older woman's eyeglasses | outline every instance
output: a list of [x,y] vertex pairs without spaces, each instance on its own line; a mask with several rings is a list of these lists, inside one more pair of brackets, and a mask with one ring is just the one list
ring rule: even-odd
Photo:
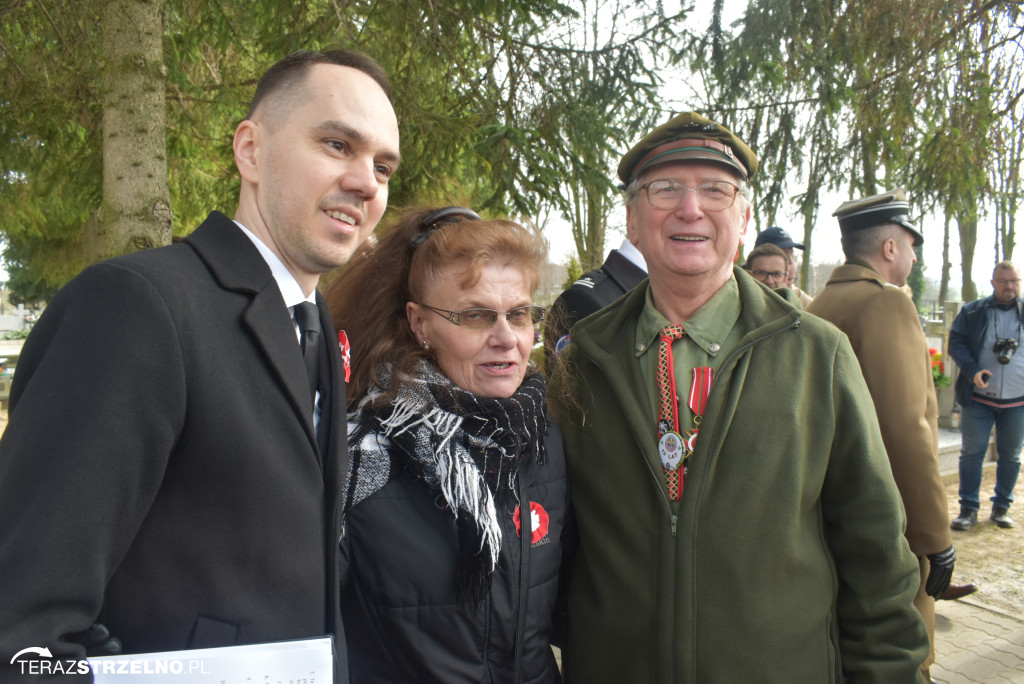
[[482,308],[472,308],[459,311],[452,311],[421,304],[419,305],[445,318],[455,325],[472,329],[486,329],[492,326],[497,320],[499,315],[504,315],[512,327],[526,328],[539,323],[545,318],[545,307],[533,305],[517,307],[505,312],[499,312],[492,309]]
[[694,192],[698,200],[699,205],[706,211],[715,211],[722,210],[732,206],[739,191],[739,187],[727,181],[720,180],[703,182],[694,187],[687,186],[671,179],[657,179],[641,185],[640,189],[646,191],[650,204],[658,209],[673,210],[681,204],[687,192]]

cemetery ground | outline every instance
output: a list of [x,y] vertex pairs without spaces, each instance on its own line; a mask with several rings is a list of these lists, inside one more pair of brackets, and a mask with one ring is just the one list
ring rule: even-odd
[[[1016,522],[1015,528],[1001,529],[988,519],[991,509],[989,499],[992,495],[995,479],[995,463],[986,463],[980,492],[981,508],[978,516],[979,524],[967,532],[953,531],[953,542],[958,552],[953,579],[955,584],[976,583],[980,590],[971,597],[983,604],[1020,616],[1024,616],[1024,504],[1024,478],[1019,479],[1015,492],[1017,500],[1009,512]],[[943,477],[947,498],[950,520],[959,513],[958,492],[959,479],[955,472]]]

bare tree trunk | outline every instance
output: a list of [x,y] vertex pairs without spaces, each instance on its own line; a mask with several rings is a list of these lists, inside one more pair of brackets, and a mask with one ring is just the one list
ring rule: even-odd
[[607,217],[611,206],[602,194],[602,189],[591,184],[585,183],[569,189],[573,196],[572,207],[572,214],[569,218],[579,264],[583,272],[596,269],[603,264]]
[[798,281],[798,285],[803,291],[807,292],[810,272],[810,267],[812,244],[812,232],[816,218],[816,213],[804,215],[803,236],[802,241],[805,246],[800,265],[800,272]]
[[949,258],[950,224],[950,217],[946,213],[944,224],[942,259],[942,263],[939,294],[938,298],[940,305],[946,301],[948,297],[948,290],[950,278],[951,264]]
[[976,207],[963,207],[957,211],[957,221],[959,226],[962,270],[962,298],[966,303],[978,299],[978,291],[973,281],[972,270],[977,238],[977,214]]
[[1015,230],[1015,217],[1020,204],[1020,175],[1019,170],[1024,150],[1024,127],[1016,132],[1006,156],[999,159],[996,168],[1002,172],[999,179],[998,198],[996,205],[999,234],[1002,240],[1003,248],[1002,259],[1012,260],[1016,241]]
[[580,254],[581,265],[585,271],[599,268],[603,262],[606,233],[606,224],[607,212],[603,205],[603,199],[599,190],[593,187],[586,194],[587,213],[586,220],[588,225],[587,232],[587,252]]
[[867,195],[875,194],[877,185],[877,166],[870,146],[865,134],[861,132],[861,145],[863,180],[864,194]]
[[1012,260],[1015,246],[1015,215],[1016,207],[1013,205],[1007,213],[1007,225],[1004,240],[1004,254],[1003,258],[1006,260]]
[[100,232],[95,242],[96,257],[102,258],[168,243],[171,238],[171,216],[166,154],[166,125],[163,44],[164,0],[98,0],[101,20],[101,43],[105,61],[102,83],[103,123],[103,210]]
[[808,186],[800,207],[804,220],[802,241],[805,246],[801,261],[799,281],[798,286],[807,293],[810,274],[812,246],[812,231],[816,221],[820,200],[821,175],[817,173],[816,165],[817,159],[816,157],[809,177]]

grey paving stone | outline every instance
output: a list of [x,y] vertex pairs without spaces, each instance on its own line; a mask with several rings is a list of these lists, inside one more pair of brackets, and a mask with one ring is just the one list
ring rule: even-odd
[[931,670],[932,678],[944,684],[1024,684],[1024,616],[1016,616],[967,600],[941,602],[937,605],[936,626],[936,661]]

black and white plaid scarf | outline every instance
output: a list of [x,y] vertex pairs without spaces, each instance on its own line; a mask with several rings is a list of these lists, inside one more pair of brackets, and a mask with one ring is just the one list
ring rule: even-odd
[[[485,594],[500,555],[501,535],[497,511],[505,510],[508,502],[517,500],[517,473],[524,459],[544,460],[545,408],[545,383],[542,373],[530,374],[510,398],[485,398],[458,388],[431,363],[421,362],[412,381],[403,383],[395,400],[375,408],[372,402],[383,393],[374,387],[349,417],[349,476],[343,503],[345,512],[384,486],[395,471],[406,470],[440,493],[455,518],[459,536],[458,585],[464,596],[478,600]],[[388,388],[393,380],[390,368],[380,368],[375,382],[379,388]]]

